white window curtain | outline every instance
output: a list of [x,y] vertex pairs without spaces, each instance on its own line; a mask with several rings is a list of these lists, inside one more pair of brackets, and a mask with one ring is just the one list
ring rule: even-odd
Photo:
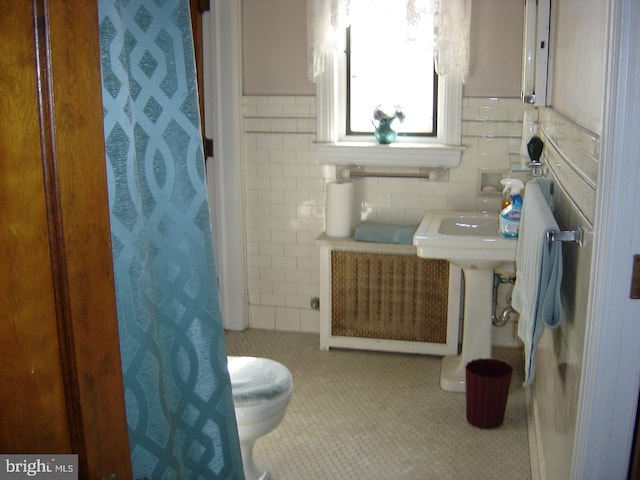
[[308,76],[313,82],[324,70],[325,62],[332,54],[336,53],[345,29],[351,18],[364,18],[380,31],[380,39],[384,41],[384,24],[379,23],[382,18],[385,23],[401,21],[406,24],[408,37],[423,44],[424,48],[433,49],[436,72],[440,75],[460,75],[463,81],[467,77],[469,61],[469,39],[471,8],[471,0],[307,0],[307,24]]

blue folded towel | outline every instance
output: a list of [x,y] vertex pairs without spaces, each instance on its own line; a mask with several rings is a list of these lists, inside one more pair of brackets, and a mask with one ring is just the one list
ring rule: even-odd
[[555,328],[560,325],[562,312],[560,291],[562,276],[562,242],[547,242],[546,232],[559,230],[557,223],[549,207],[545,193],[538,182],[530,181],[526,185],[516,256],[516,282],[513,290],[512,305],[520,314],[518,325],[518,335],[524,343],[525,365],[525,380],[522,386],[529,387],[535,375],[535,352],[537,344],[542,336],[545,326]]
[[412,245],[413,236],[417,228],[417,225],[401,226],[390,224],[371,222],[362,222],[356,227],[354,235],[355,240],[359,241],[379,243],[402,244]]

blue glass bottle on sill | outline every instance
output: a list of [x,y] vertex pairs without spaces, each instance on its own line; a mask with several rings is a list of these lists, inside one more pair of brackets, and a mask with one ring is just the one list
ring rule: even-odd
[[377,140],[380,144],[391,144],[396,140],[397,134],[391,127],[392,119],[380,119],[378,124],[374,131],[374,135]]

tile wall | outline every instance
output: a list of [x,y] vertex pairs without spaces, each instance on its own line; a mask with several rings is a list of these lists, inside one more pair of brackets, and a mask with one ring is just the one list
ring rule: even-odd
[[[246,96],[243,100],[244,124],[244,141],[243,162],[245,210],[247,230],[247,255],[250,310],[250,326],[254,328],[309,332],[319,332],[319,313],[310,308],[310,299],[319,295],[318,249],[314,240],[324,229],[324,189],[327,182],[335,177],[335,168],[318,165],[313,144],[315,140],[315,96]],[[509,153],[519,152],[522,132],[523,106],[518,98],[465,98],[463,105],[463,143],[465,147],[460,167],[449,170],[447,181],[430,182],[425,180],[368,178],[356,180],[356,201],[359,206],[361,218],[405,224],[418,223],[425,209],[455,209],[499,211],[500,195],[480,195],[480,173],[485,172],[507,173],[513,156]],[[494,344],[512,344],[514,327],[512,322],[494,331]],[[508,290],[500,295],[506,298]]]
[[545,143],[543,161],[548,167],[547,176],[555,182],[555,216],[561,229],[567,230],[582,229],[583,235],[582,244],[567,242],[562,244],[563,262],[562,302],[563,308],[563,318],[560,327],[553,330],[546,328],[539,344],[536,355],[536,377],[532,386],[538,448],[541,457],[540,468],[544,478],[570,478],[575,432],[589,294],[595,206],[599,151],[599,137],[563,117],[550,108],[540,109],[539,124],[540,133]]

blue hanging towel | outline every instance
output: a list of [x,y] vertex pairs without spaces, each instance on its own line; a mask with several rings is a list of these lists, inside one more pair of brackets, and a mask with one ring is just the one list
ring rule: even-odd
[[528,388],[535,375],[535,356],[536,348],[546,326],[550,328],[556,328],[560,325],[562,318],[561,297],[560,290],[562,278],[562,246],[560,242],[548,242],[546,234],[550,231],[559,231],[558,226],[539,183],[531,181],[526,185],[518,242],[516,260],[516,281],[512,296],[512,305],[520,314],[518,325],[518,335],[524,343],[525,365],[525,378],[523,386]]

